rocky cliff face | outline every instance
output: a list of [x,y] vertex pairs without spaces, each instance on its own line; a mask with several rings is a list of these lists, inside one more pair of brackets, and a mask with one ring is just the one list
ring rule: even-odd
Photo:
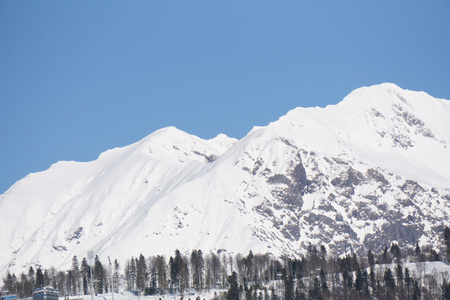
[[324,108],[298,108],[265,127],[254,128],[247,136],[238,141],[222,135],[206,141],[173,128],[163,129],[130,146],[105,152],[95,161],[86,163],[60,162],[46,171],[30,175],[18,182],[0,197],[0,217],[6,225],[0,227],[1,244],[0,261],[2,272],[20,270],[31,264],[60,267],[68,266],[74,254],[83,258],[89,249],[102,256],[110,256],[121,260],[140,254],[172,254],[175,249],[187,252],[196,249],[247,253],[250,249],[255,252],[270,252],[276,255],[291,253],[301,254],[309,243],[323,244],[332,252],[379,250],[396,240],[402,248],[430,244],[439,249],[441,242],[440,233],[450,218],[450,102],[421,93],[403,90],[391,83],[356,90],[337,105]]

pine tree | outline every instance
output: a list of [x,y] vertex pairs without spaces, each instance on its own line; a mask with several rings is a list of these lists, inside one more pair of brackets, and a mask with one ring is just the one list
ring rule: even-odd
[[45,283],[44,280],[44,276],[40,267],[39,267],[36,272],[36,281],[35,286],[36,288],[40,288],[44,287]]
[[227,292],[227,296],[226,299],[229,300],[240,300],[239,291],[237,280],[237,275],[234,271],[231,276],[228,277],[229,288]]
[[403,270],[401,264],[397,264],[396,269],[397,284],[400,295],[403,295],[403,283],[404,277]]
[[167,288],[166,268],[166,264],[163,256],[158,255],[156,258],[155,263],[154,263],[156,268],[158,284],[159,288],[163,290],[162,291]]
[[375,263],[375,259],[373,254],[371,250],[369,248],[368,252],[367,257],[368,255],[368,262],[370,267],[373,267]]
[[284,271],[284,299],[289,300],[294,300],[294,281],[292,275],[287,276],[286,273],[286,271]]
[[243,259],[243,263],[245,267],[245,273],[248,280],[253,280],[253,275],[252,277],[253,271],[253,263],[254,256],[251,250],[250,250],[247,256]]
[[44,286],[50,286],[50,281],[51,283],[49,273],[47,269],[45,269],[44,272]]
[[6,277],[3,279],[3,283],[4,289],[10,292],[14,292],[15,291],[16,279],[15,275],[10,273],[8,269]]
[[407,268],[405,268],[404,277],[405,285],[408,289],[411,284],[411,278],[409,273],[409,269]]
[[399,247],[397,243],[392,243],[391,246],[390,251],[394,258],[396,259],[397,263],[399,263],[401,258],[401,252]]
[[89,290],[90,274],[90,267],[86,259],[87,258],[83,258],[81,265],[81,268],[80,268],[83,285],[83,294],[86,295],[87,295]]
[[382,263],[384,263],[385,264],[390,262],[389,260],[388,253],[388,249],[386,246],[383,251],[382,258]]
[[135,290],[136,286],[136,262],[133,256],[130,261],[127,264],[125,270],[125,274],[127,281],[127,286],[128,290]]
[[99,259],[98,255],[96,255],[95,258],[93,273],[93,277],[94,279],[95,285],[94,289],[96,293],[100,293],[100,294],[104,292],[104,287],[106,286],[105,277],[105,273],[104,268],[102,264]]
[[447,263],[449,263],[450,265],[450,227],[446,226],[445,225],[444,232],[444,243],[446,247],[446,251]]
[[184,262],[180,252],[177,248],[175,254],[175,258],[170,257],[169,263],[170,273],[171,280],[174,287],[180,287],[182,283],[182,277],[184,265]]
[[440,259],[439,254],[435,251],[437,250],[432,249],[430,250],[429,259],[427,260],[432,261],[439,261]]
[[147,265],[145,259],[145,258],[141,253],[140,255],[136,265],[136,284],[138,289],[142,291],[144,291],[146,287],[147,277]]
[[66,282],[67,278],[66,277],[66,273],[62,271],[58,271],[56,275],[56,287],[61,295],[63,296],[67,296],[67,292],[66,287],[67,286]]
[[384,273],[384,277],[383,278],[385,285],[388,289],[390,289],[394,290],[396,285],[395,286],[395,282],[393,274],[390,268],[387,268]]
[[316,277],[315,277],[313,282],[313,286],[310,288],[309,293],[309,299],[314,300],[319,300],[323,299],[323,297],[321,291],[320,282],[318,278]]
[[[21,280],[23,277],[26,281],[26,276],[22,273],[18,280],[16,281],[13,292],[16,293],[18,298],[23,298],[27,297],[24,295],[24,288],[23,283]],[[9,290],[3,290],[5,292]],[[15,279],[17,279],[16,277]]]
[[326,274],[324,270],[321,267],[319,274],[320,278],[321,286],[323,292],[328,292],[329,290],[327,282]]
[[198,290],[201,290],[203,281],[203,273],[204,261],[203,257],[202,252],[201,250],[193,250],[191,254],[191,262],[193,282],[194,287]]
[[35,272],[33,268],[33,267],[30,266],[29,268],[28,275],[28,281],[31,286],[31,290],[34,290],[35,286],[35,282],[36,280],[35,276]]
[[32,296],[33,292],[33,286],[32,284],[25,274],[22,273],[21,278],[22,286],[22,291],[21,295],[23,298],[30,297]]
[[375,274],[373,269],[371,267],[369,275],[370,279],[370,284],[373,290],[374,289],[375,291],[376,285]]
[[215,254],[213,253],[209,253],[205,259],[206,271],[205,283],[207,288],[217,288],[217,284],[220,277],[221,269],[221,265],[219,257]]
[[419,285],[417,281],[414,281],[413,286],[413,295],[412,299],[415,300],[419,300],[421,296],[421,291]]
[[442,298],[445,300],[450,300],[450,281],[448,284],[445,279],[446,278],[444,278],[442,286],[441,285],[442,291]]
[[76,254],[72,259],[72,266],[71,270],[72,274],[71,284],[72,288],[71,287],[72,293],[73,294],[78,294],[79,289],[79,285],[81,274],[80,272],[78,260]]
[[119,272],[120,266],[117,259],[115,259],[114,262],[114,268],[113,279],[113,283],[114,291],[112,291],[116,293],[118,292],[119,280]]
[[355,285],[355,289],[359,292],[363,292],[362,291],[364,287],[364,281],[361,270],[359,268],[356,273]]
[[418,262],[422,262],[423,260],[423,256],[421,250],[421,249],[418,243],[416,243],[415,251],[416,257],[416,261]]

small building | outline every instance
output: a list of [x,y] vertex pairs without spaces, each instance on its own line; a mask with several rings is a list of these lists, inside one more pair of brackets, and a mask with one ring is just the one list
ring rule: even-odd
[[15,294],[10,294],[6,293],[1,295],[1,300],[15,300],[17,299],[17,295]]
[[48,287],[44,287],[44,288],[35,289],[33,293],[33,300],[58,300],[59,294],[60,293],[56,290],[52,288]]

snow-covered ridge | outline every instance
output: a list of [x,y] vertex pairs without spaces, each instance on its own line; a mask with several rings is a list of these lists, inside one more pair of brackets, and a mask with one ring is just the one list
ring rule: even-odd
[[265,127],[256,127],[239,141],[221,134],[211,140],[205,140],[171,127],[161,129],[131,145],[106,151],[93,162],[58,162],[43,172],[31,174],[18,182],[0,197],[0,218],[7,226],[0,226],[0,273],[4,274],[8,268],[17,272],[31,264],[66,268],[73,256],[83,257],[91,249],[101,256],[109,256],[123,260],[139,254],[172,254],[176,248],[188,253],[192,250],[242,252],[270,252],[277,255],[287,252],[300,254],[309,242],[326,244],[331,252],[358,251],[370,248],[375,251],[387,240],[397,240],[403,248],[416,243],[439,245],[439,229],[450,217],[450,101],[434,98],[425,93],[403,90],[392,83],[356,89],[340,103],[322,108],[297,108]]
[[[450,158],[447,154],[450,146],[450,101],[442,99],[436,99],[423,92],[416,92],[404,90],[393,84],[386,83],[376,86],[359,88],[348,95],[343,101],[336,105],[331,105],[324,108],[296,108],[269,126],[278,132],[291,139],[297,141],[299,147],[310,149],[323,153],[338,155],[344,152],[362,159],[368,160],[406,176],[431,184],[437,184],[442,187],[447,187],[450,180]],[[408,165],[421,165],[414,171]]]

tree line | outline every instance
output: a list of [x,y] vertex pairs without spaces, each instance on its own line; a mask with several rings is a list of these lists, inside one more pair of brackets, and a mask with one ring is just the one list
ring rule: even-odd
[[[232,255],[226,252],[205,254],[200,250],[194,250],[189,254],[183,254],[178,250],[168,259],[161,255],[146,257],[142,254],[137,257],[131,257],[121,267],[117,260],[104,265],[96,255],[91,267],[85,257],[79,262],[78,257],[74,256],[69,270],[59,271],[54,268],[44,269],[30,267],[27,273],[22,273],[18,276],[9,272],[3,280],[3,289],[16,294],[21,298],[30,297],[35,288],[50,286],[58,290],[61,296],[87,294],[91,293],[91,285],[95,294],[111,293],[111,287],[115,293],[125,290],[136,291],[146,295],[176,294],[181,297],[188,292],[216,291],[215,296],[232,300],[325,299],[443,299],[450,300],[450,280],[441,274],[430,274],[425,271],[425,262],[443,260],[450,261],[450,228],[444,227],[444,241],[447,251],[441,254],[431,248],[421,247],[417,244],[415,248],[402,250],[396,242],[387,246],[379,253],[374,253],[370,250],[363,256],[352,253],[341,256],[335,256],[328,254],[325,246],[308,245],[306,254],[301,257],[276,257],[270,254],[253,254],[251,250],[247,255],[238,254]],[[405,262],[415,262],[406,266]]]

